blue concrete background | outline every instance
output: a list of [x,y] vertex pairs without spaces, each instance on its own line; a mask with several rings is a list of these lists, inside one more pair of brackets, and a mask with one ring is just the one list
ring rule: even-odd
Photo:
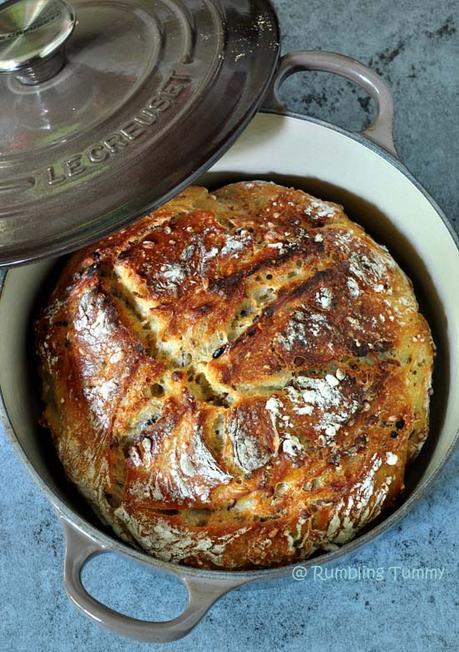
[[[383,569],[383,580],[332,578],[324,581],[310,576],[303,582],[286,581],[241,589],[224,597],[190,636],[181,642],[160,646],[166,650],[286,650],[376,652],[388,650],[418,652],[459,649],[458,621],[459,455],[458,449],[426,496],[399,525],[368,546],[337,564],[344,574],[368,568]],[[457,166],[459,157],[457,60],[459,54],[457,28],[458,1],[448,0],[275,0],[282,27],[284,52],[296,49],[329,49],[345,53],[371,65],[392,83],[397,114],[395,137],[402,159],[455,223],[458,211]],[[63,537],[59,523],[48,504],[0,432],[1,487],[0,492],[0,652],[135,651],[155,647],[134,643],[113,635],[88,622],[68,601],[62,587]],[[178,614],[185,603],[186,593],[179,583],[110,554],[92,561],[85,572],[85,582],[93,594],[108,604],[138,617],[166,619]],[[368,122],[374,109],[366,97],[345,82],[320,74],[289,79],[283,92],[287,103],[293,109],[354,129]],[[417,568],[436,569],[443,577],[430,580],[412,576]],[[395,579],[391,567],[401,567],[412,577]]]

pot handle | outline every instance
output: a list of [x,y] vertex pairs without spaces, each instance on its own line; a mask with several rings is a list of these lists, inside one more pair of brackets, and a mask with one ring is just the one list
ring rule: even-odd
[[124,615],[108,607],[91,596],[84,587],[81,580],[82,569],[89,559],[96,555],[111,551],[62,519],[66,544],[64,568],[64,587],[71,601],[90,619],[114,632],[133,639],[148,642],[170,642],[186,636],[199,622],[215,602],[227,592],[247,582],[247,579],[237,578],[211,580],[181,576],[180,571],[173,572],[185,585],[188,591],[188,604],[184,612],[176,618],[168,621],[160,622],[144,621]]
[[393,124],[394,110],[392,94],[389,85],[383,78],[370,68],[351,58],[338,53],[319,51],[300,51],[290,53],[282,57],[268,96],[265,101],[264,106],[279,111],[285,110],[279,96],[279,91],[282,84],[288,77],[297,72],[306,71],[318,71],[329,72],[345,78],[355,83],[362,88],[375,100],[377,107],[377,115],[373,123],[360,133],[370,140],[385,149],[390,153],[398,158],[398,154],[393,141]]

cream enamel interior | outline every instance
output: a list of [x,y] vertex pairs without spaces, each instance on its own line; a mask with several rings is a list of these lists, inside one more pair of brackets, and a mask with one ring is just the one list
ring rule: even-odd
[[[339,131],[319,123],[292,117],[259,113],[230,151],[201,179],[205,185],[216,186],[238,179],[263,178],[302,188],[322,197],[343,203],[350,217],[365,226],[379,242],[386,244],[408,274],[414,279],[417,292],[422,296],[421,305],[433,327],[440,353],[437,363],[435,409],[431,438],[413,486],[436,472],[454,441],[459,423],[459,403],[454,400],[459,381],[458,357],[459,335],[459,305],[455,297],[459,283],[459,252],[454,239],[433,205],[422,191],[392,162],[373,149]],[[37,427],[38,387],[30,372],[31,349],[29,340],[31,311],[44,280],[55,262],[46,260],[24,267],[19,267],[8,272],[0,303],[0,385],[6,410],[16,438],[32,467],[59,499],[97,527],[97,522],[79,504],[64,485],[51,448],[44,440],[44,433]]]

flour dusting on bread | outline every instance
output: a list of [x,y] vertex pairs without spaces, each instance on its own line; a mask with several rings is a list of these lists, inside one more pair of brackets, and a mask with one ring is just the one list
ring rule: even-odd
[[344,214],[343,207],[273,183],[254,181],[230,184],[212,194],[195,186],[128,228],[72,256],[35,326],[45,408],[42,422],[50,429],[66,474],[102,518],[121,537],[160,559],[199,567],[239,569],[284,565],[343,544],[397,499],[403,489],[406,466],[415,457],[427,435],[430,387],[434,350],[429,328],[418,307],[411,283],[387,251]]

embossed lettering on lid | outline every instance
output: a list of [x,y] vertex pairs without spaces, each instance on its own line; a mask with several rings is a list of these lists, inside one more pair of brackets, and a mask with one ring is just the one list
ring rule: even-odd
[[0,116],[0,265],[15,264],[76,249],[126,224],[155,207],[196,178],[231,144],[261,103],[276,66],[279,48],[277,19],[268,0],[131,0],[127,2],[86,0],[17,0],[5,3],[0,10],[0,73]]

